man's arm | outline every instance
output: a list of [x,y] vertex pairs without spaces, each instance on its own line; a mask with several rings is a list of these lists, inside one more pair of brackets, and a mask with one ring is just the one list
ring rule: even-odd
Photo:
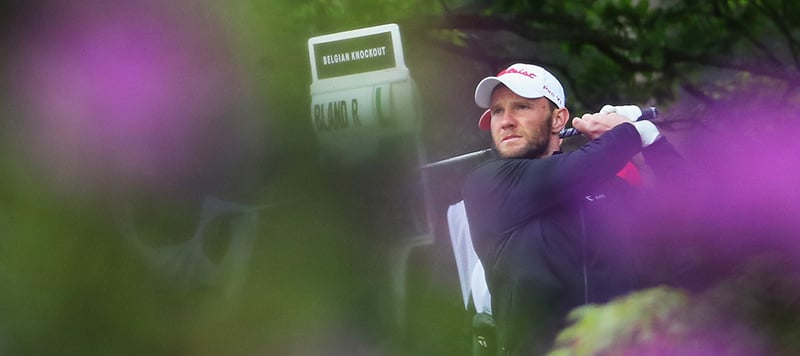
[[575,151],[541,159],[506,159],[490,161],[480,166],[468,176],[464,187],[463,196],[466,203],[470,221],[475,221],[475,226],[488,228],[488,234],[497,234],[545,211],[555,204],[559,204],[574,192],[579,192],[612,177],[636,154],[641,150],[641,140],[637,130],[631,125],[622,125],[630,120],[621,121],[610,130],[603,121],[605,118],[584,117],[596,127],[591,132],[605,131],[604,134]]
[[675,178],[680,178],[680,175],[684,173],[685,166],[683,163],[683,158],[666,138],[660,138],[652,144],[643,149],[642,153],[646,163],[652,170],[657,180],[664,181],[674,181]]

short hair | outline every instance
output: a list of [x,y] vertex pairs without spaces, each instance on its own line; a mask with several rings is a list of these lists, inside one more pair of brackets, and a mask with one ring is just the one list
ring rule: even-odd
[[547,101],[548,101],[550,108],[550,110],[551,112],[557,109],[558,109],[558,105],[554,102],[552,100],[548,99]]

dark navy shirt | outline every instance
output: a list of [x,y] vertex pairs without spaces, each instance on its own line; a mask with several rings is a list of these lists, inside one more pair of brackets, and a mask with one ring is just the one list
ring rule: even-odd
[[640,136],[633,125],[623,123],[577,150],[540,159],[493,159],[482,164],[468,175],[462,191],[475,249],[484,267],[492,299],[492,308],[497,327],[498,346],[510,353],[539,354],[547,350],[555,334],[564,324],[564,318],[570,309],[587,302],[602,302],[636,287],[634,260],[625,250],[627,239],[632,238],[626,228],[632,213],[635,190],[616,175],[632,157],[642,150]]

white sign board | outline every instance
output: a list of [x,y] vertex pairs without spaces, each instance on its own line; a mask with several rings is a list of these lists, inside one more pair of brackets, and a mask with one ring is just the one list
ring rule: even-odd
[[364,154],[384,136],[412,130],[418,118],[414,86],[404,60],[399,28],[395,23],[314,37],[307,40],[312,78],[311,89],[311,108],[312,126],[321,144],[327,148],[338,147],[351,154]]

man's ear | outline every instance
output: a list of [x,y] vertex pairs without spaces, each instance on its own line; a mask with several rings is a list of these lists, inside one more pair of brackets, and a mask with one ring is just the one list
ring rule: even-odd
[[553,132],[560,132],[566,125],[569,119],[569,112],[567,108],[561,108],[556,110],[555,115],[553,121]]

